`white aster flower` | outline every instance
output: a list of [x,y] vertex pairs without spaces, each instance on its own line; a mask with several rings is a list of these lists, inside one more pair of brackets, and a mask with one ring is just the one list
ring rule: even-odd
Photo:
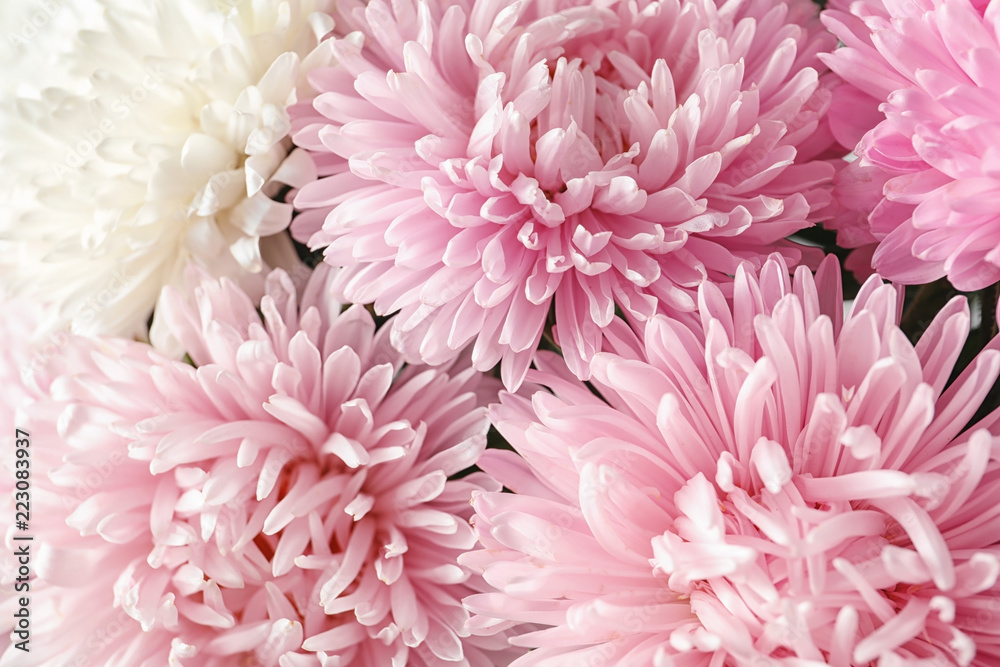
[[74,87],[75,83],[58,61],[73,50],[73,36],[82,29],[92,29],[100,25],[102,12],[98,0],[3,0],[0,4],[0,35],[4,44],[0,47],[0,95],[7,98],[22,92],[30,93],[39,86],[39,72],[45,72],[44,86]]
[[[99,28],[78,31],[73,50],[60,60],[57,72],[38,72],[33,94],[20,84],[17,97],[0,103],[0,161],[8,182],[0,215],[0,277],[7,291],[43,300],[49,316],[42,328],[69,325],[75,332],[142,336],[162,286],[180,282],[185,265],[196,262],[214,275],[231,277],[253,296],[259,296],[267,269],[297,261],[291,242],[283,232],[291,218],[291,205],[275,199],[286,186],[296,187],[315,178],[309,158],[291,150],[287,109],[306,88],[305,72],[327,61],[326,51],[314,48],[334,24],[327,11],[332,0],[97,0],[103,9]],[[44,39],[17,45],[23,49],[46,48]]]

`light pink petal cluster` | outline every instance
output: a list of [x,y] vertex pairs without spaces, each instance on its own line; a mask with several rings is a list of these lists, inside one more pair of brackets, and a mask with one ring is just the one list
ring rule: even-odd
[[776,248],[792,263],[800,260],[800,249],[782,239],[810,224],[828,204],[833,167],[819,158],[833,141],[823,119],[831,95],[819,77],[825,69],[815,55],[834,46],[810,1],[615,0],[601,3],[497,0],[347,1],[339,3],[332,47],[338,66],[314,72],[315,101],[292,109],[295,142],[313,152],[321,178],[297,193],[293,234],[345,269],[335,278],[336,291],[352,302],[373,302],[378,313],[400,312],[393,325],[393,342],[411,358],[438,365],[472,342],[474,367],[485,371],[499,362],[506,387],[519,386],[551,316],[569,368],[583,378],[617,309],[641,321],[660,310],[677,313],[694,311],[696,287],[706,278],[728,282],[741,261],[759,262]]
[[616,331],[613,351],[596,355],[589,388],[559,369],[558,362],[543,352],[527,380],[549,387],[529,397],[507,395],[491,409],[494,422],[518,454],[489,450],[479,464],[517,494],[477,492],[475,523],[483,548],[462,557],[463,563],[480,571],[496,590],[465,601],[485,628],[521,622],[544,626],[513,639],[517,645],[539,647],[513,663],[518,666],[571,667],[578,665],[746,667],[1000,665],[1000,635],[996,621],[1000,596],[1000,447],[995,416],[966,429],[1000,372],[1000,339],[994,340],[951,385],[947,383],[969,328],[969,309],[962,298],[948,303],[915,346],[896,326],[900,291],[874,277],[866,283],[844,318],[837,262],[824,262],[816,279],[801,266],[791,281],[783,260],[769,260],[759,274],[740,268],[730,303],[712,283],[699,290],[700,326],[689,329],[661,315],[648,320],[642,338]]
[[963,0],[866,0],[824,13],[824,21],[845,45],[823,59],[849,84],[836,88],[831,124],[845,143],[860,140],[855,149],[860,159],[843,172],[837,198],[848,211],[837,242],[850,247],[876,244],[871,265],[889,279],[909,284],[926,283],[945,276],[960,290],[977,290],[1000,280],[1000,78],[1000,4]]
[[[467,365],[434,369],[406,366],[360,305],[342,312],[329,295],[329,269],[318,268],[300,300],[284,272],[270,274],[259,314],[248,297],[231,282],[207,280],[194,290],[196,307],[170,290],[158,307],[195,365],[168,360],[137,341],[70,339],[66,345],[67,373],[43,377],[26,426],[33,436],[33,640],[30,656],[8,647],[0,664],[129,667],[260,665],[290,667],[311,665],[372,667],[460,665],[486,667],[503,662],[504,637],[470,638],[461,599],[482,587],[455,560],[474,545],[469,498],[472,490],[499,490],[482,472],[452,479],[475,463],[486,445],[488,382]],[[9,562],[4,562],[4,590],[11,586]],[[12,600],[5,600],[3,617],[9,626]]]

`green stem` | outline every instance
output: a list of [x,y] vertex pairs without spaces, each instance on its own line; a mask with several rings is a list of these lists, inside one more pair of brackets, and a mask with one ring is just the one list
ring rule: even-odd
[[942,302],[953,290],[950,284],[945,278],[937,281],[920,286],[911,302],[904,311],[899,327],[913,340],[916,335],[922,332],[940,309]]

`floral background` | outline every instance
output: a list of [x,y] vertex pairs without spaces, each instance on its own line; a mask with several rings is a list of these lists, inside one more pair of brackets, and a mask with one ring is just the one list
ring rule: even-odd
[[0,403],[11,441],[1,458],[0,665],[140,665],[637,667],[992,666],[1000,663],[1000,147],[1000,1],[963,0],[500,0],[17,0],[0,6],[0,185]]

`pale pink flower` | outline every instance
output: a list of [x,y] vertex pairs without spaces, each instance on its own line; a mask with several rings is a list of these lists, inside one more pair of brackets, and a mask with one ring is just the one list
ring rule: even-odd
[[[845,207],[859,213],[872,237],[863,244],[879,243],[872,257],[873,267],[888,279],[908,284],[926,283],[945,276],[958,290],[977,290],[1000,280],[1000,116],[1000,36],[1000,4],[959,0],[865,0],[848,4],[850,9],[825,11],[823,20],[845,45],[823,58],[849,84],[837,88],[830,123],[842,142],[859,141],[854,151],[860,158],[841,175],[847,187],[838,189],[837,200]],[[842,244],[862,245],[856,237],[839,239]],[[840,227],[854,230],[859,226],[846,220]],[[873,189],[871,194],[858,193],[860,184]]]
[[[271,273],[259,315],[249,297],[229,281],[205,281],[195,290],[196,308],[171,289],[157,306],[197,367],[164,358],[142,342],[72,338],[64,348],[65,374],[40,375],[28,426],[33,440],[32,477],[32,653],[7,648],[0,664],[117,666],[352,665],[360,667],[455,665],[486,667],[503,660],[504,637],[470,638],[461,598],[481,588],[455,560],[476,541],[468,522],[470,492],[500,488],[481,472],[449,479],[474,464],[486,444],[488,382],[466,364],[434,369],[403,366],[384,329],[377,332],[371,316],[359,305],[342,312],[329,295],[329,270],[319,268],[300,299],[284,272]],[[3,591],[11,591],[11,549],[5,549]],[[10,627],[13,599],[3,601],[4,631]],[[6,529],[7,546],[16,529]]]
[[293,234],[314,248],[326,247],[326,261],[345,267],[336,280],[337,291],[352,302],[373,302],[377,313],[401,312],[393,324],[393,341],[411,359],[442,364],[474,339],[473,364],[484,371],[499,363],[507,388],[519,386],[551,314],[568,366],[581,378],[617,308],[641,321],[660,309],[673,314],[693,311],[696,287],[705,279],[728,281],[742,260],[758,263],[775,248],[796,263],[801,250],[783,239],[811,223],[828,203],[833,166],[819,158],[832,142],[823,118],[829,99],[816,53],[834,46],[810,2],[675,0],[628,2],[473,0],[370,2],[339,2],[333,48],[339,66],[314,72],[315,102],[292,108],[296,143],[313,151],[321,178],[298,192]]
[[[869,215],[882,198],[882,185],[886,180],[884,172],[879,168],[855,161],[840,168],[834,178],[835,199],[830,209],[832,214],[822,225],[836,232],[836,243],[839,248],[851,249],[844,263],[844,268],[851,271],[858,283],[862,283],[875,273],[872,267],[872,257],[878,246],[878,240],[872,233],[868,221]],[[835,114],[831,113],[831,126]]]
[[47,360],[59,355],[67,337],[61,334],[54,335],[33,345],[32,341],[38,328],[41,312],[36,303],[24,298],[0,299],[0,342],[0,423],[7,425],[16,424],[18,407],[26,395],[25,386],[32,386],[32,375],[47,364]]
[[641,338],[616,330],[613,350],[595,355],[591,388],[560,371],[557,361],[544,352],[527,380],[549,387],[530,396],[506,395],[492,409],[493,422],[518,453],[488,450],[479,464],[515,493],[477,492],[475,525],[484,548],[461,557],[498,590],[466,599],[484,629],[522,621],[548,627],[523,634],[512,642],[539,648],[514,662],[516,666],[572,667],[577,665],[746,667],[1000,665],[1000,635],[995,617],[1000,599],[1000,455],[995,416],[965,429],[1000,372],[1000,339],[994,340],[951,385],[945,387],[969,329],[969,309],[960,297],[947,304],[915,347],[896,326],[900,291],[874,277],[864,285],[844,322],[837,262],[824,262],[816,279],[801,266],[793,282],[779,257],[757,274],[740,268],[731,305],[716,285],[705,283],[699,294],[701,325],[692,330],[661,315],[650,319]]

